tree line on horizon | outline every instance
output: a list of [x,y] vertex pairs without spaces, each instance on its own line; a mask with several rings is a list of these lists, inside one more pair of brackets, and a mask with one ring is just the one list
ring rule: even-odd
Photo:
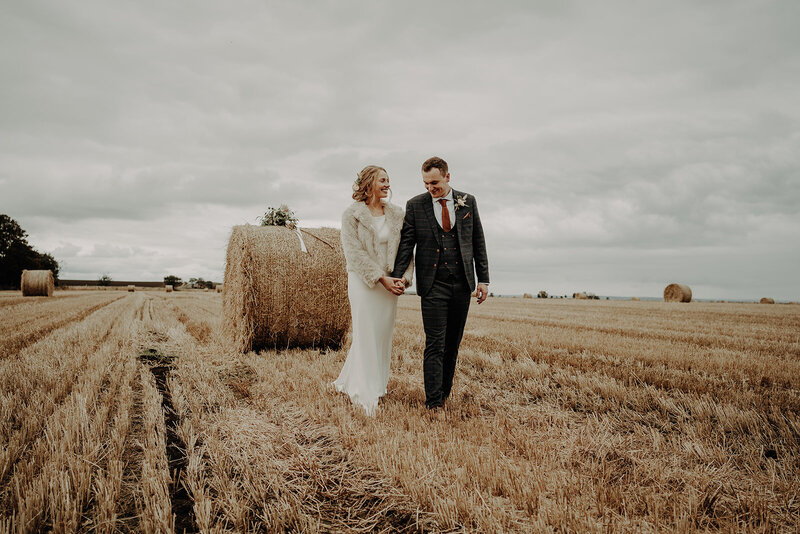
[[[0,289],[20,289],[22,270],[52,270],[55,284],[59,285],[60,264],[52,254],[39,252],[29,244],[27,232],[22,228],[18,222],[8,215],[0,213]],[[184,285],[192,288],[207,289],[214,289],[217,284],[211,281],[192,277]],[[164,285],[182,286],[185,282],[180,277],[173,275],[164,277]],[[98,286],[108,286],[112,281],[112,277],[105,273],[98,277],[97,282]]]
[[[165,286],[169,285],[175,288],[186,286],[193,289],[213,289],[218,285],[212,281],[207,281],[202,278],[190,278],[187,282],[183,282],[182,278],[175,275],[169,275],[164,277],[163,281]],[[98,278],[97,283],[98,286],[110,286],[114,280],[109,274],[105,273]]]

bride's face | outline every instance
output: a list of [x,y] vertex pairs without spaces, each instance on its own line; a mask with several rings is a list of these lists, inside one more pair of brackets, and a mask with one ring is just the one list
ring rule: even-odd
[[385,172],[381,171],[376,178],[372,185],[371,191],[371,195],[374,200],[379,200],[387,197],[389,193],[390,185],[388,176]]

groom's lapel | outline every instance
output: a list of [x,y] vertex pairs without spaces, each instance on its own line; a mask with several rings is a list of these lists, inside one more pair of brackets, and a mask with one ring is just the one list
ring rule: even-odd
[[453,196],[454,202],[458,202],[458,197],[464,197],[466,204],[467,205],[456,210],[457,204],[454,204],[455,222],[455,226],[459,240],[459,245],[463,246],[465,242],[469,242],[471,239],[471,235],[465,235],[463,229],[465,218],[471,217],[471,211],[468,197],[463,193],[453,190]]
[[441,229],[435,217],[433,209],[432,198],[429,192],[424,198],[424,210],[428,219],[429,225],[439,246],[441,247]]
[[454,202],[455,226],[458,238],[462,237],[461,236],[461,217],[465,214],[461,212],[464,210],[460,210],[456,209],[457,205],[457,197],[462,194],[451,188]]

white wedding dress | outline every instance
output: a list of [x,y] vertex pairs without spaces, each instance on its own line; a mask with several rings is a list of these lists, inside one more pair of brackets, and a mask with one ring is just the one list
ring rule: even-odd
[[[339,391],[348,394],[354,404],[362,406],[369,415],[373,415],[377,407],[379,398],[385,394],[389,376],[392,347],[392,339],[398,298],[383,287],[379,282],[371,289],[354,272],[348,272],[348,294],[351,308],[352,324],[352,343],[344,365],[333,386]],[[385,222],[385,216],[372,217],[381,247],[387,247],[391,229]]]

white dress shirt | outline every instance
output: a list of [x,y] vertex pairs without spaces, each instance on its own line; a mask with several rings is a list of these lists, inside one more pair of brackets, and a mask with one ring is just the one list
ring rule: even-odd
[[449,219],[451,224],[451,229],[455,229],[455,213],[453,195],[453,191],[451,187],[446,196],[432,199],[433,202],[434,214],[440,227],[442,227],[442,205],[438,202],[443,198],[447,200],[447,207],[449,215]]

